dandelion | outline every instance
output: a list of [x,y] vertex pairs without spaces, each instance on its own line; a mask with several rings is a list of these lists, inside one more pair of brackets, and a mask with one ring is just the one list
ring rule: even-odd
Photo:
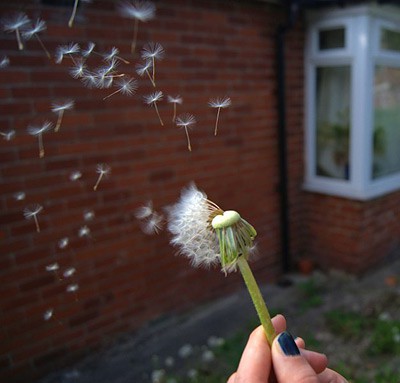
[[69,179],[74,182],[78,180],[82,177],[82,173],[79,171],[74,171],[70,174]]
[[26,193],[22,191],[20,191],[15,193],[14,192],[13,196],[16,201],[21,201],[25,199],[26,197]]
[[165,54],[164,48],[163,48],[161,44],[157,43],[151,43],[153,42],[146,44],[143,48],[141,56],[144,61],[151,61],[152,65],[152,79],[155,84],[155,60],[162,60]]
[[149,72],[149,71],[152,67],[152,62],[150,61],[148,61],[143,64],[137,64],[136,67],[136,71],[138,75],[142,77],[146,73],[154,88],[156,85],[152,77]]
[[151,374],[151,383],[160,383],[164,382],[165,374],[166,376],[166,371],[161,369],[157,370],[153,370]]
[[166,358],[164,364],[165,362],[165,366],[169,367],[173,367],[175,364],[175,359],[171,356],[170,356]]
[[85,226],[80,227],[78,234],[79,237],[81,238],[86,237],[90,237],[91,232],[89,227],[85,225]]
[[3,56],[0,60],[0,69],[2,69],[6,67],[10,64],[10,60],[9,60],[8,56]]
[[58,246],[60,249],[64,249],[68,247],[69,243],[69,239],[68,237],[64,237],[58,241]]
[[[74,3],[73,9],[69,20],[68,22],[68,26],[71,28],[72,28],[75,18],[79,2],[79,0],[75,0]],[[80,1],[89,3],[92,1],[90,0],[82,0]]]
[[208,363],[213,362],[211,361],[215,360],[215,355],[213,351],[211,350],[204,350],[202,353],[201,358],[203,362]]
[[57,113],[58,115],[56,125],[54,131],[57,132],[59,131],[65,111],[68,110],[72,109],[74,106],[74,100],[66,100],[62,102],[56,102],[52,104],[52,109],[51,107],[52,112]]
[[7,141],[10,141],[15,138],[16,132],[13,128],[12,130],[5,132],[0,132],[0,135],[4,137],[2,138]]
[[190,151],[192,150],[190,140],[188,129],[196,123],[196,120],[194,116],[188,113],[187,113],[180,116],[176,119],[176,125],[179,127],[183,127],[185,130],[186,135],[187,139],[188,150]]
[[45,21],[38,18],[32,28],[22,32],[22,36],[27,40],[31,39],[34,36],[37,40],[41,46],[48,58],[51,59],[51,56],[49,52],[46,48],[38,34],[41,32],[45,31],[47,28]]
[[163,94],[161,91],[157,91],[147,96],[144,96],[145,103],[149,105],[154,105],[155,109],[161,125],[162,126],[164,125],[158,110],[157,103],[158,101],[162,100],[163,96]]
[[122,16],[127,18],[134,19],[134,32],[132,41],[131,46],[131,53],[134,54],[136,46],[138,30],[139,25],[139,21],[146,22],[154,18],[155,14],[155,7],[153,3],[149,1],[133,0],[131,1],[124,1],[119,3],[118,10],[121,15]]
[[28,126],[28,130],[27,128],[29,134],[34,136],[38,136],[39,150],[39,157],[43,159],[45,152],[43,142],[43,134],[51,129],[53,124],[49,121],[45,121],[41,126],[31,126],[33,125]]
[[44,314],[43,315],[43,319],[46,321],[50,320],[52,318],[54,311],[52,308],[47,310],[46,310]]
[[213,108],[217,108],[217,113],[215,125],[214,135],[217,135],[218,126],[220,111],[222,108],[226,108],[230,106],[231,104],[231,99],[228,97],[223,97],[225,98],[221,98],[211,99],[209,102],[209,106]]
[[275,335],[275,331],[272,325],[269,313],[247,261],[254,247],[253,242],[256,236],[256,230],[235,211],[231,210],[225,211],[207,198],[206,194],[200,191],[199,191],[194,184],[184,189],[178,202],[167,209],[168,215],[168,229],[172,235],[171,244],[179,247],[180,253],[188,257],[195,266],[221,263],[222,271],[226,273],[234,271],[239,268],[254,304],[268,340],[271,345]]
[[134,94],[138,87],[137,82],[137,80],[132,78],[123,78],[116,80],[117,86],[118,84],[118,89],[102,99],[104,100],[118,93],[121,93],[125,95],[130,96]]
[[183,359],[185,359],[192,355],[193,351],[193,346],[189,344],[184,344],[178,351],[178,355]]
[[111,167],[106,164],[98,164],[96,168],[96,172],[100,175],[99,176],[96,183],[93,188],[93,190],[97,190],[99,184],[103,177],[107,177],[111,172]]
[[28,26],[30,22],[30,20],[26,14],[22,12],[21,12],[14,14],[11,18],[5,19],[3,21],[3,29],[7,32],[15,32],[17,41],[18,47],[19,50],[23,50],[24,46],[21,37],[21,31],[25,30]]
[[29,220],[33,218],[35,223],[36,229],[36,230],[39,234],[40,230],[39,222],[37,216],[43,209],[43,206],[37,204],[33,206],[25,208],[23,212],[25,219]]
[[175,122],[176,117],[177,105],[178,104],[182,104],[183,100],[181,96],[180,95],[174,96],[167,95],[168,102],[173,104],[173,113],[172,122]]
[[69,56],[75,64],[75,62],[74,57],[72,55],[79,53],[80,49],[79,45],[76,43],[68,43],[70,44],[58,46],[56,50],[56,56],[55,61],[58,65],[59,64],[63,61],[64,56]]

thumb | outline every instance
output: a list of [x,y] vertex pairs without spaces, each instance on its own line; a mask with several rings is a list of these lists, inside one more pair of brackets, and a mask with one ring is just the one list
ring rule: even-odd
[[306,359],[302,356],[292,336],[287,332],[283,332],[277,337],[275,339],[272,346],[272,359],[277,381],[280,383],[318,383],[320,381],[317,375]]

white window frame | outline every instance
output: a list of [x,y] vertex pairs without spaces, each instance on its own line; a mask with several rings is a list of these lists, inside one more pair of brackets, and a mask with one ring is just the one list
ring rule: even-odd
[[[314,12],[308,14],[308,29],[306,41],[305,60],[305,90],[306,94],[305,105],[305,172],[304,189],[310,191],[360,200],[367,200],[400,189],[400,172],[372,180],[373,142],[373,80],[375,65],[379,64],[400,67],[400,53],[381,50],[379,46],[381,29],[386,28],[391,30],[400,31],[400,8],[391,6],[375,6],[344,7],[343,9]],[[349,65],[351,76],[351,100],[349,162],[349,180],[337,179],[316,175],[316,115],[315,111],[316,99],[316,67],[321,66],[334,66],[337,65]],[[345,27],[345,48],[318,51],[318,31],[340,27]]]

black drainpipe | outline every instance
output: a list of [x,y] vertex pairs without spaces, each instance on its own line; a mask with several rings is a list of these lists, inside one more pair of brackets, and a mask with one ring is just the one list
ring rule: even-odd
[[291,268],[290,243],[289,220],[288,176],[287,167],[286,123],[285,74],[285,37],[286,33],[293,25],[299,9],[299,6],[296,0],[288,1],[289,10],[288,21],[277,28],[276,43],[277,79],[278,85],[278,141],[279,181],[280,209],[280,223],[282,263],[281,266],[283,273],[287,273]]

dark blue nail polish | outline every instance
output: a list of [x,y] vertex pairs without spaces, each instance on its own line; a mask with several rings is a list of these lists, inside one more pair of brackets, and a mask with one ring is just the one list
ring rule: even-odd
[[300,352],[291,334],[287,332],[284,332],[279,335],[278,340],[280,346],[283,352],[286,356],[293,356],[300,355]]

